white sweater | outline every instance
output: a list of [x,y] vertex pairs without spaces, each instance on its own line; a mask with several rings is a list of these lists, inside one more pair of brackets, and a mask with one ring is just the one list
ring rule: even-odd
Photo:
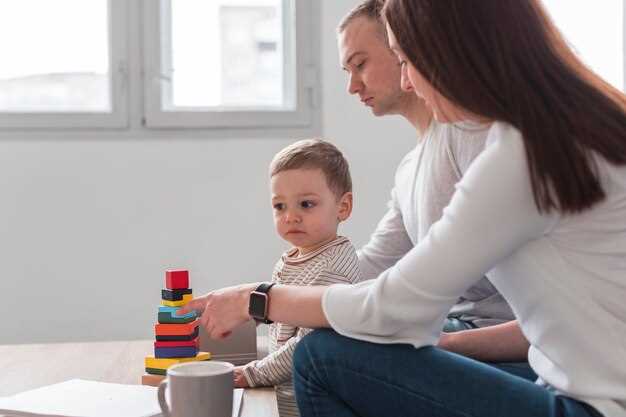
[[[426,236],[431,226],[441,218],[444,209],[450,202],[456,185],[473,160],[484,150],[488,128],[461,124],[443,124],[432,121],[415,148],[404,157],[396,170],[395,181],[387,211],[378,224],[368,243],[358,251],[359,265],[362,280],[377,278],[383,271],[392,266],[405,255]],[[452,308],[449,315],[469,321],[479,327],[489,326],[515,319],[513,313],[502,296],[485,277],[479,280],[463,294]]]
[[517,130],[503,123],[494,123],[490,129],[486,148],[472,164],[460,183],[441,220],[432,226],[426,238],[377,279],[363,282],[354,286],[334,285],[327,289],[322,300],[324,312],[332,327],[340,333],[354,338],[380,343],[408,343],[418,347],[436,344],[444,317],[459,296],[484,272],[509,302],[530,345],[529,362],[541,379],[565,395],[590,403],[607,417],[626,416],[626,167],[611,165],[601,158],[596,159],[607,196],[605,200],[579,215],[539,214],[533,198],[523,141]]

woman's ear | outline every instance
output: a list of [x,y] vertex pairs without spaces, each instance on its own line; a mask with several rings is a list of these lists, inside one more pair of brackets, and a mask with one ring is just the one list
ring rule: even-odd
[[351,214],[352,210],[353,202],[353,196],[352,192],[346,192],[341,197],[338,202],[338,209],[339,207],[338,215],[338,219],[340,222],[348,219]]

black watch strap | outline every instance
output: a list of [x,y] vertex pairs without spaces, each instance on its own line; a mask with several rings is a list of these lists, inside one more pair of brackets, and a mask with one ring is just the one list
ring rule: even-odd
[[269,320],[267,316],[269,309],[269,290],[276,284],[274,283],[264,282],[257,286],[257,287],[251,295],[250,298],[249,314],[256,320],[266,324],[270,324],[274,321]]
[[264,282],[260,284],[259,284],[255,290],[255,292],[261,292],[267,294],[268,294],[270,290],[275,284],[276,283]]

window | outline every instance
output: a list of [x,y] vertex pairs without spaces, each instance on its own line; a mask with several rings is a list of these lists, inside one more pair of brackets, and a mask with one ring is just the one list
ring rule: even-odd
[[[200,3],[173,0],[169,12],[163,18],[170,18],[169,32],[161,34],[170,47],[164,61],[169,72],[168,77],[163,79],[163,87],[167,94],[163,95],[163,107],[168,110],[187,108],[226,108],[250,107],[282,109],[294,107],[290,96],[296,85],[284,82],[284,76],[288,74],[293,82],[294,68],[286,59],[284,51],[290,49],[292,28],[288,25],[284,31],[281,0],[236,2],[222,0]],[[198,57],[200,49],[204,53]]]
[[318,81],[313,32],[314,3],[307,0],[145,0],[133,2],[121,0],[21,0],[0,5],[0,51],[3,61],[0,71],[0,127],[17,128],[180,128],[310,128],[318,111],[316,98]]
[[21,0],[17,2],[5,2],[0,7],[0,51],[2,58],[0,69],[0,126],[7,127],[118,127],[126,124],[125,93],[121,88],[125,70],[124,30],[112,31],[112,21],[121,22],[124,18],[119,2],[103,0]]
[[162,0],[159,8],[153,3],[148,10],[149,22],[158,22],[158,26],[148,28],[146,39],[160,39],[160,45],[149,45],[146,63],[150,76],[146,85],[146,125],[150,127],[182,127],[191,126],[224,127],[303,126],[311,123],[311,108],[315,106],[316,68],[313,64],[312,47],[306,43],[311,38],[309,25],[311,2],[290,0],[215,0],[208,2],[191,2],[183,0]]
[[577,2],[569,0],[543,0],[548,11],[559,29],[582,60],[599,75],[619,89],[624,91],[624,8],[622,0],[609,0],[598,3],[585,1]]

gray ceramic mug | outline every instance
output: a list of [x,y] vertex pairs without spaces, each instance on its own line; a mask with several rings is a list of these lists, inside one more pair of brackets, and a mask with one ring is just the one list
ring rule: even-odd
[[[158,395],[159,403],[165,417],[231,417],[233,404],[233,365],[227,362],[211,361],[200,361],[177,364],[167,369],[167,379],[161,382],[158,389]],[[166,388],[169,395],[169,405],[165,398]]]

